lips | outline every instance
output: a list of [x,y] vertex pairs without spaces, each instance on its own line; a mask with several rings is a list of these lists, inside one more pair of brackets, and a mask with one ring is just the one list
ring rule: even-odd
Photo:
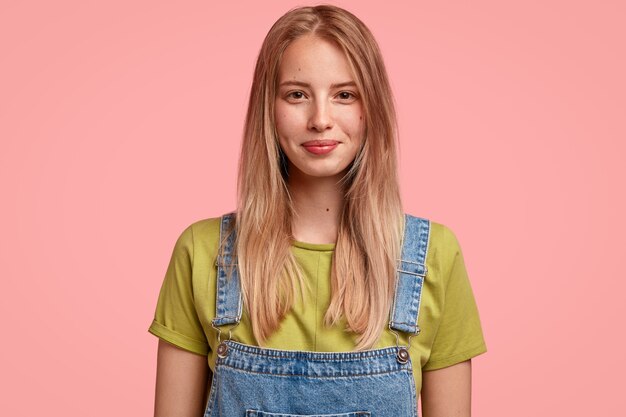
[[338,144],[339,142],[335,140],[311,140],[313,141],[308,141],[303,143],[302,146],[308,147],[313,146],[332,146]]
[[340,142],[333,140],[314,140],[308,141],[303,143],[302,146],[309,152],[316,155],[321,155],[326,154],[330,152],[335,149]]

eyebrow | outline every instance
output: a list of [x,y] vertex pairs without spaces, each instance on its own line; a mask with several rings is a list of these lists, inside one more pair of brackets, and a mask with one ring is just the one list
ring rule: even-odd
[[[279,87],[288,86],[297,86],[310,88],[310,84],[308,83],[297,81],[286,81],[281,83],[280,83]],[[331,89],[339,88],[344,87],[350,86],[352,87],[356,87],[356,83],[353,81],[348,81],[344,82],[331,84]]]

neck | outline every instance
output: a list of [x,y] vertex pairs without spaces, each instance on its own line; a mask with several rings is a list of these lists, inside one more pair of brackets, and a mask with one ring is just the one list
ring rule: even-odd
[[295,212],[292,224],[292,234],[295,240],[310,243],[335,243],[342,209],[344,202],[344,193],[342,187],[338,184],[343,175],[322,178],[307,176],[301,173],[289,173],[288,185]]

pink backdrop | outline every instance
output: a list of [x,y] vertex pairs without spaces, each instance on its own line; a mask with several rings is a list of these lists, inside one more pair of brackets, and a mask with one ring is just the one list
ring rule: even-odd
[[[0,184],[2,193],[0,246],[2,342],[0,356],[1,416],[71,416],[152,415],[157,339],[147,332],[176,236],[191,222],[233,209],[238,149],[254,61],[262,40],[273,21],[297,2],[118,1],[1,1],[0,8]],[[478,1],[388,2],[338,1],[362,18],[378,38],[385,57],[398,104],[401,134],[401,177],[406,211],[449,225],[461,241],[481,316],[489,352],[474,359],[473,411],[476,416],[554,416],[617,415],[623,411],[624,332],[624,217],[626,82],[624,3],[619,1]]]

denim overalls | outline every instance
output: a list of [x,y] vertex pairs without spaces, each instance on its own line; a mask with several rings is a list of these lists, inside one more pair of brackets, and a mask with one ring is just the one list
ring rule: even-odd
[[[230,339],[231,329],[239,323],[242,312],[242,301],[236,265],[231,280],[227,280],[227,266],[237,262],[233,258],[234,232],[230,236],[217,258],[217,284],[216,315],[212,323],[218,331],[218,342],[221,334],[220,327],[227,325],[229,338],[220,342],[217,349],[217,359],[204,417],[237,417],[269,416],[282,417],[308,416],[313,417],[351,417],[364,416],[387,417],[417,417],[417,397],[408,347],[398,345],[398,331],[409,333],[409,346],[411,336],[419,333],[418,319],[423,281],[427,272],[425,263],[430,235],[430,220],[406,215],[401,261],[398,265],[398,280],[388,328],[396,335],[396,346],[355,352],[329,352],[295,351],[266,348],[242,344]],[[233,218],[233,213],[222,216],[220,237],[224,236]]]

